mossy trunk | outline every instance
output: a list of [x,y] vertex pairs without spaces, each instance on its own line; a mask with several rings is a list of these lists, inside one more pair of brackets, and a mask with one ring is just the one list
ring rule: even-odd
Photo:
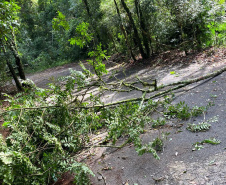
[[13,40],[12,38],[11,43],[10,41],[8,42],[9,44],[8,43],[9,48],[12,52],[13,55],[15,59],[16,64],[18,69],[19,75],[21,79],[26,80],[25,74],[21,59],[19,55],[15,40],[15,36],[13,32],[12,33]]

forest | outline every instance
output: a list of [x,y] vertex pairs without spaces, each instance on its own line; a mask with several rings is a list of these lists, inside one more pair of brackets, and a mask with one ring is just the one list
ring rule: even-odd
[[[164,138],[158,135],[152,142],[144,143],[140,136],[145,133],[150,123],[152,128],[157,129],[165,124],[169,119],[187,120],[204,114],[214,103],[210,102],[206,105],[189,107],[183,102],[172,104],[175,96],[172,92],[194,83],[220,75],[226,70],[224,65],[220,70],[194,78],[160,85],[157,79],[143,79],[138,75],[131,81],[116,77],[117,71],[111,72],[108,68],[108,60],[117,54],[118,58],[114,60],[122,61],[126,64],[153,65],[160,60],[161,54],[173,51],[183,54],[183,58],[189,58],[195,53],[203,53],[211,48],[211,52],[206,55],[212,55],[214,49],[224,50],[226,43],[226,0],[71,0],[0,0],[0,128],[0,184],[41,184],[62,184],[59,179],[66,174],[72,175],[74,184],[92,184],[90,180],[96,173],[90,169],[88,165],[78,159],[81,153],[92,149],[106,147],[120,149],[129,144],[133,144],[134,148],[138,154],[151,153],[156,160],[160,159],[158,151],[163,151],[165,134]],[[48,88],[40,88],[26,76],[66,64],[75,64],[80,66],[81,70],[71,70],[69,76],[63,76],[52,81]],[[103,98],[107,92],[128,93],[133,91],[139,92],[138,96],[112,102],[104,102]],[[191,131],[208,130],[211,125],[204,121],[202,125],[191,124],[187,129]],[[94,136],[101,132],[106,132],[107,136],[97,143],[93,142]],[[218,143],[217,139],[204,142]],[[118,145],[119,138],[124,138],[123,142]],[[170,71],[171,75],[177,75],[176,71]],[[100,172],[101,177],[106,185],[105,179]],[[151,117],[157,114],[157,119]],[[153,100],[159,97],[158,101]]]

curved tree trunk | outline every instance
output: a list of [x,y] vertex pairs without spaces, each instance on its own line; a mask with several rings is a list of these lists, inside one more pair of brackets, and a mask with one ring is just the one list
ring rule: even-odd
[[143,58],[147,58],[147,56],[144,52],[143,47],[141,41],[141,39],[139,37],[138,31],[136,27],[135,23],[132,17],[132,15],[124,0],[121,0],[122,5],[128,16],[131,24],[133,27],[134,33],[139,49],[141,54]]

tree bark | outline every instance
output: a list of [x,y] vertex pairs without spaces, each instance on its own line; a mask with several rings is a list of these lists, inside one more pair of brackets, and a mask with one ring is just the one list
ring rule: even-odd
[[136,27],[135,23],[132,17],[132,15],[124,0],[121,0],[122,5],[128,16],[131,24],[133,28],[135,37],[140,51],[142,58],[147,58],[147,56],[144,52],[140,37],[139,36],[138,31]]
[[142,11],[141,10],[140,4],[139,0],[135,0],[135,4],[137,15],[139,20],[142,33],[143,41],[145,47],[146,53],[147,58],[150,57],[150,50],[149,43],[149,39],[147,35],[144,33],[148,33],[148,30],[146,26]]

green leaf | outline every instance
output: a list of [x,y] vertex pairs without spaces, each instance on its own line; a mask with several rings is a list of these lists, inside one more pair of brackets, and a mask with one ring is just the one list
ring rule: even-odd
[[53,29],[55,30],[59,30],[60,28],[61,25],[65,30],[69,30],[70,27],[69,26],[68,22],[67,22],[65,17],[62,12],[58,11],[58,14],[57,18],[53,18],[52,25]]
[[1,159],[3,163],[7,165],[12,163],[12,158],[10,154],[11,153],[7,153],[1,152],[0,155],[0,159]]
[[7,121],[3,123],[2,126],[7,127],[10,123],[11,122],[7,122]]
[[71,45],[75,45],[76,41],[76,39],[74,38],[72,38],[67,41],[69,41]]

